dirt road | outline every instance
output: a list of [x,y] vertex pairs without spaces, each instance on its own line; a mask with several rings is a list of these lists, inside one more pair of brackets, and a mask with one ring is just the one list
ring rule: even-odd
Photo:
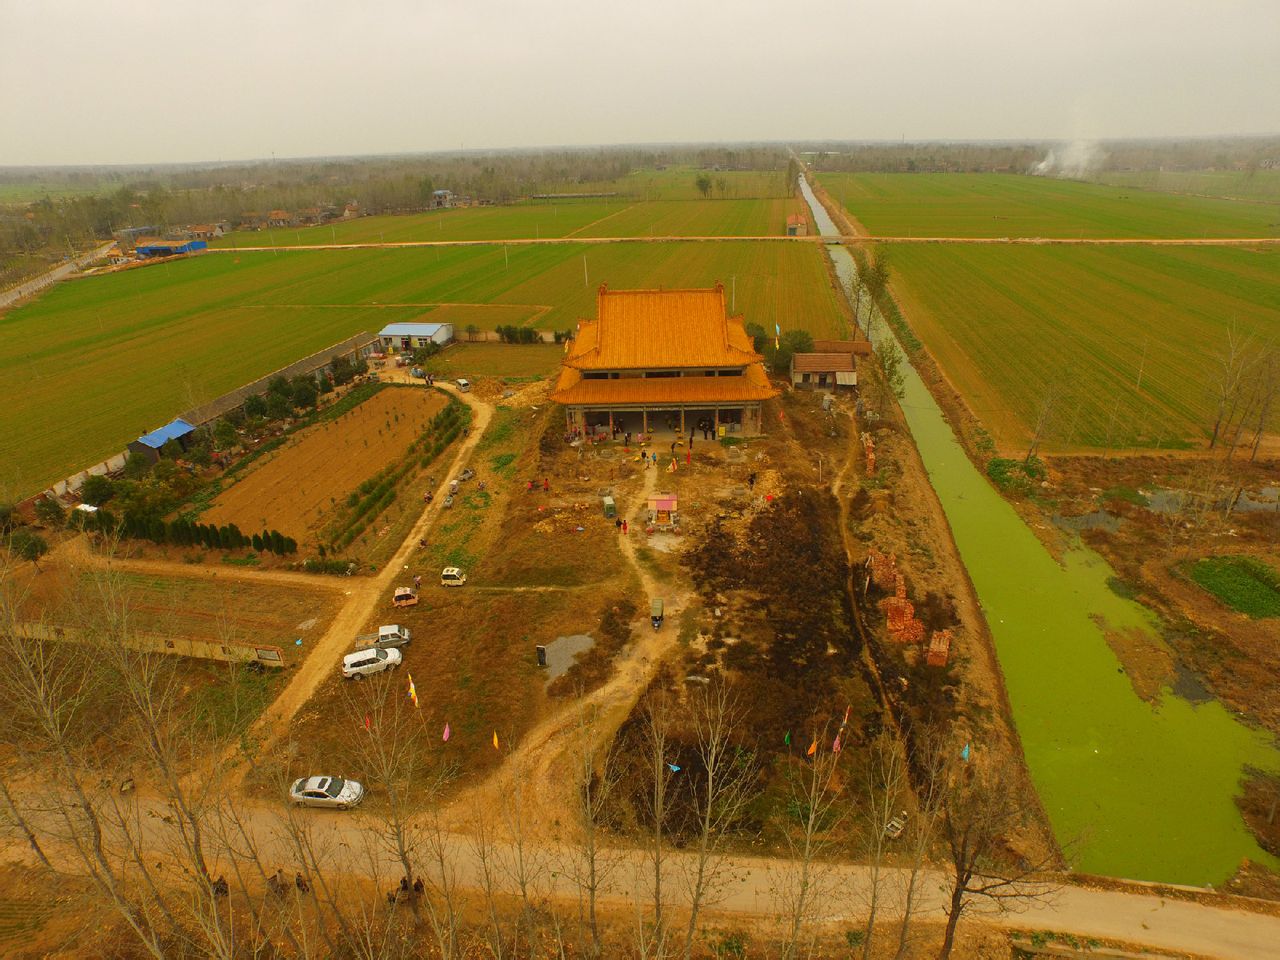
[[[448,806],[444,821],[461,829],[473,822],[478,809],[492,813],[503,809],[517,782],[521,783],[523,814],[534,836],[543,841],[571,839],[577,832],[574,762],[582,745],[579,739],[580,719],[592,716],[591,734],[597,746],[609,743],[678,640],[680,615],[690,599],[687,590],[673,594],[658,585],[639,560],[635,552],[644,535],[632,524],[633,530],[621,540],[622,553],[641,584],[641,597],[664,597],[666,621],[661,630],[652,630],[644,609],[634,639],[615,663],[615,675],[601,687],[582,698],[576,698],[524,735],[518,746],[484,782],[461,792]],[[644,483],[633,503],[644,504],[656,488],[660,472],[657,468],[644,471]]]
[[306,659],[276,700],[259,717],[250,730],[249,737],[258,738],[265,749],[287,732],[290,721],[313,694],[325,677],[337,670],[342,655],[350,650],[353,639],[370,619],[379,604],[388,604],[392,587],[405,584],[405,570],[418,545],[442,513],[439,505],[446,497],[449,480],[474,449],[492,417],[492,407],[469,394],[459,393],[452,384],[440,384],[472,408],[473,416],[468,437],[464,440],[434,494],[436,504],[427,506],[403,543],[383,569],[372,578],[353,578],[341,581],[350,592],[325,633],[314,644]]
[[[1065,885],[1014,913],[1001,913],[976,905],[965,915],[999,927],[1065,933],[1226,960],[1274,960],[1280,937],[1280,915],[1246,910],[1230,904],[1211,905],[1140,891],[1099,890]],[[308,830],[315,849],[325,851],[324,864],[329,877],[375,877],[390,886],[400,871],[384,845],[366,843],[378,821],[366,812],[301,811],[301,825]],[[784,915],[774,891],[786,883],[786,861],[747,857],[730,857],[714,913],[759,926]],[[578,888],[557,862],[569,850],[526,837],[521,849],[499,838],[490,847],[490,864],[510,865],[518,854],[527,869],[535,896],[555,899],[570,909],[577,903]],[[832,891],[814,924],[839,929],[862,919],[872,882],[869,868],[853,864],[818,865],[816,881]],[[237,814],[268,872],[279,865],[288,877],[297,867],[297,854],[285,824],[292,811],[280,804],[251,803],[238,805]],[[608,853],[620,863],[600,894],[603,907],[634,913],[637,872],[651,868],[639,850],[615,848]],[[133,797],[135,827],[141,831],[142,846],[160,856],[172,856],[174,828],[168,805],[155,798]],[[460,889],[474,891],[483,887],[473,838],[447,832],[440,838]],[[940,923],[944,918],[946,876],[930,871],[918,883],[919,921]],[[901,916],[905,871],[882,868],[879,912],[886,919]],[[678,880],[689,868],[692,855],[674,849],[667,853],[671,890],[681,889]],[[234,876],[225,854],[210,840],[211,873]],[[7,837],[2,850],[12,858],[30,859],[30,851]],[[51,840],[44,849],[58,860],[70,859],[70,851]],[[222,832],[211,825],[210,839]],[[122,842],[108,834],[110,846]]]

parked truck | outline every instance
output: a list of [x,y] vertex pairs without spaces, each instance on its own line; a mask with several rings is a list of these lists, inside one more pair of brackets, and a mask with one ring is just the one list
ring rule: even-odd
[[411,642],[411,631],[406,627],[397,624],[379,625],[378,632],[356,636],[356,648],[361,649],[370,647],[381,648],[393,648],[403,646]]

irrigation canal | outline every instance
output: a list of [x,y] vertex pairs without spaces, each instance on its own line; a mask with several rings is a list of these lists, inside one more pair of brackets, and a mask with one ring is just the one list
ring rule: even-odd
[[[1234,805],[1245,765],[1280,768],[1280,754],[1271,738],[1245,725],[1216,701],[1193,703],[1167,690],[1154,705],[1136,695],[1103,631],[1155,631],[1156,625],[1146,609],[1109,589],[1110,566],[1095,552],[1077,545],[1059,563],[969,460],[928,389],[910,363],[903,362],[906,378],[903,411],[989,623],[1030,771],[1055,832],[1076,869],[1101,875],[1193,885],[1222,884],[1245,857],[1276,867],[1277,861],[1257,846]],[[822,236],[839,236],[839,231],[802,176],[801,187]],[[843,245],[824,246],[839,276],[847,285],[856,275],[856,263]],[[887,323],[877,323],[877,341],[895,338]]]

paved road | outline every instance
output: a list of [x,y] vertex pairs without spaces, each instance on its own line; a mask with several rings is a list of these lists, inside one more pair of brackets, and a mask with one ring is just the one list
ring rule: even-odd
[[46,273],[0,293],[0,309],[3,309],[24,298],[40,291],[82,268],[87,264],[104,256],[114,244],[114,240],[103,244],[73,260],[64,263]]

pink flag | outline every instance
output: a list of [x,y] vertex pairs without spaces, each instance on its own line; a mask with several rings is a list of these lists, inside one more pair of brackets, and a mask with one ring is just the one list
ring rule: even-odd
[[839,753],[841,750],[841,740],[838,734],[833,743],[833,753]]
[[446,742],[449,741],[451,734],[451,729],[449,723],[446,723],[444,727],[442,739]]

